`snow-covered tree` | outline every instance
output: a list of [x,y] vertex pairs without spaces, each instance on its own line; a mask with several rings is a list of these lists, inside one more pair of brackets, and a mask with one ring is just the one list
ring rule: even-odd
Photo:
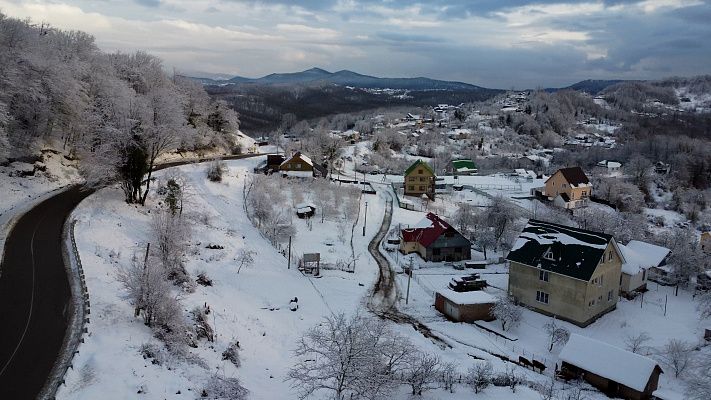
[[625,338],[626,349],[634,353],[643,354],[647,352],[648,348],[647,343],[652,339],[647,332],[638,332],[640,333],[627,335]]
[[441,363],[440,359],[435,355],[418,352],[411,363],[406,366],[403,377],[404,382],[410,386],[412,395],[420,395],[424,392],[438,387],[437,377]]
[[494,305],[491,310],[491,316],[497,319],[501,324],[503,330],[507,331],[518,326],[520,323],[522,316],[522,312],[521,308],[513,303],[508,296],[501,296]]
[[484,362],[476,362],[473,366],[468,369],[465,380],[468,385],[473,389],[475,393],[478,393],[491,385],[493,377],[493,366],[489,360]]

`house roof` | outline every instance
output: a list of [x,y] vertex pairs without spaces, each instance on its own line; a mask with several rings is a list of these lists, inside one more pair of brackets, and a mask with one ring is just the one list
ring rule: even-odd
[[453,290],[447,288],[447,289],[438,290],[437,293],[453,303],[458,305],[479,304],[487,304],[494,303],[497,301],[496,297],[482,290],[471,291],[467,292],[456,292]]
[[470,160],[455,160],[451,162],[455,170],[466,169],[475,169],[477,168],[474,162]]
[[452,226],[438,216],[430,212],[424,218],[411,228],[403,229],[402,232],[403,241],[408,242],[419,242],[422,246],[427,247],[437,240],[442,234],[450,229],[456,231]]
[[622,264],[622,272],[631,275],[637,274],[641,270],[659,266],[664,260],[671,250],[667,248],[640,241],[634,240],[625,245],[618,245],[626,261]]
[[656,368],[661,369],[656,361],[644,356],[624,350],[600,341],[576,334],[572,334],[560,354],[560,360],[638,391],[643,392],[652,374]]
[[570,167],[568,168],[563,168],[558,170],[564,177],[569,184],[577,186],[591,184],[588,178],[580,167]]
[[296,158],[300,159],[307,164],[313,167],[314,164],[312,160],[308,157],[301,153],[301,152],[297,151],[297,152],[293,154],[293,156],[283,161],[281,165],[284,165],[288,163],[292,160]]
[[436,175],[434,171],[430,165],[428,163],[421,160],[417,160],[405,171],[404,175],[407,175],[411,173],[416,168],[421,165],[433,175]]
[[517,239],[508,255],[507,260],[538,268],[585,281],[590,280],[609,243],[614,241],[611,235],[550,223],[531,219],[527,224]]

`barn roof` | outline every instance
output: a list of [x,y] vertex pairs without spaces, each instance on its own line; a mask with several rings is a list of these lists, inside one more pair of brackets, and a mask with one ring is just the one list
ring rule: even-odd
[[660,368],[657,362],[647,357],[633,353],[600,341],[576,334],[572,334],[560,354],[560,360],[638,391],[643,392],[652,374],[656,368]]
[[404,175],[408,175],[409,174],[416,168],[421,165],[433,175],[436,175],[434,171],[430,165],[428,163],[421,160],[417,160],[405,171]]
[[438,216],[430,212],[419,222],[412,228],[402,229],[402,235],[404,242],[419,242],[423,247],[427,247],[437,240],[443,233],[450,229],[456,231],[452,226]]
[[542,269],[574,278],[589,281],[604,253],[608,245],[614,238],[610,235],[531,219],[524,228],[508,255],[507,260]]

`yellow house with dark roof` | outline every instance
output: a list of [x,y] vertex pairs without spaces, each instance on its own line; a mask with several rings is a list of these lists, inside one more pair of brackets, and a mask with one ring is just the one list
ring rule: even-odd
[[418,160],[407,169],[404,174],[404,194],[411,196],[420,196],[423,194],[427,195],[430,199],[434,199],[435,189],[435,172],[429,164],[421,160]]

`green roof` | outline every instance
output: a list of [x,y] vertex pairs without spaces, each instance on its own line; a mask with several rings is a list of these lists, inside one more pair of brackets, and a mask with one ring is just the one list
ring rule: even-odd
[[430,165],[428,163],[421,160],[418,160],[412,164],[405,172],[404,175],[407,175],[411,173],[414,169],[421,165],[422,166],[429,171],[432,175],[436,175],[434,171]]
[[453,160],[452,163],[455,170],[464,169],[477,169],[477,168],[474,162],[470,160]]

